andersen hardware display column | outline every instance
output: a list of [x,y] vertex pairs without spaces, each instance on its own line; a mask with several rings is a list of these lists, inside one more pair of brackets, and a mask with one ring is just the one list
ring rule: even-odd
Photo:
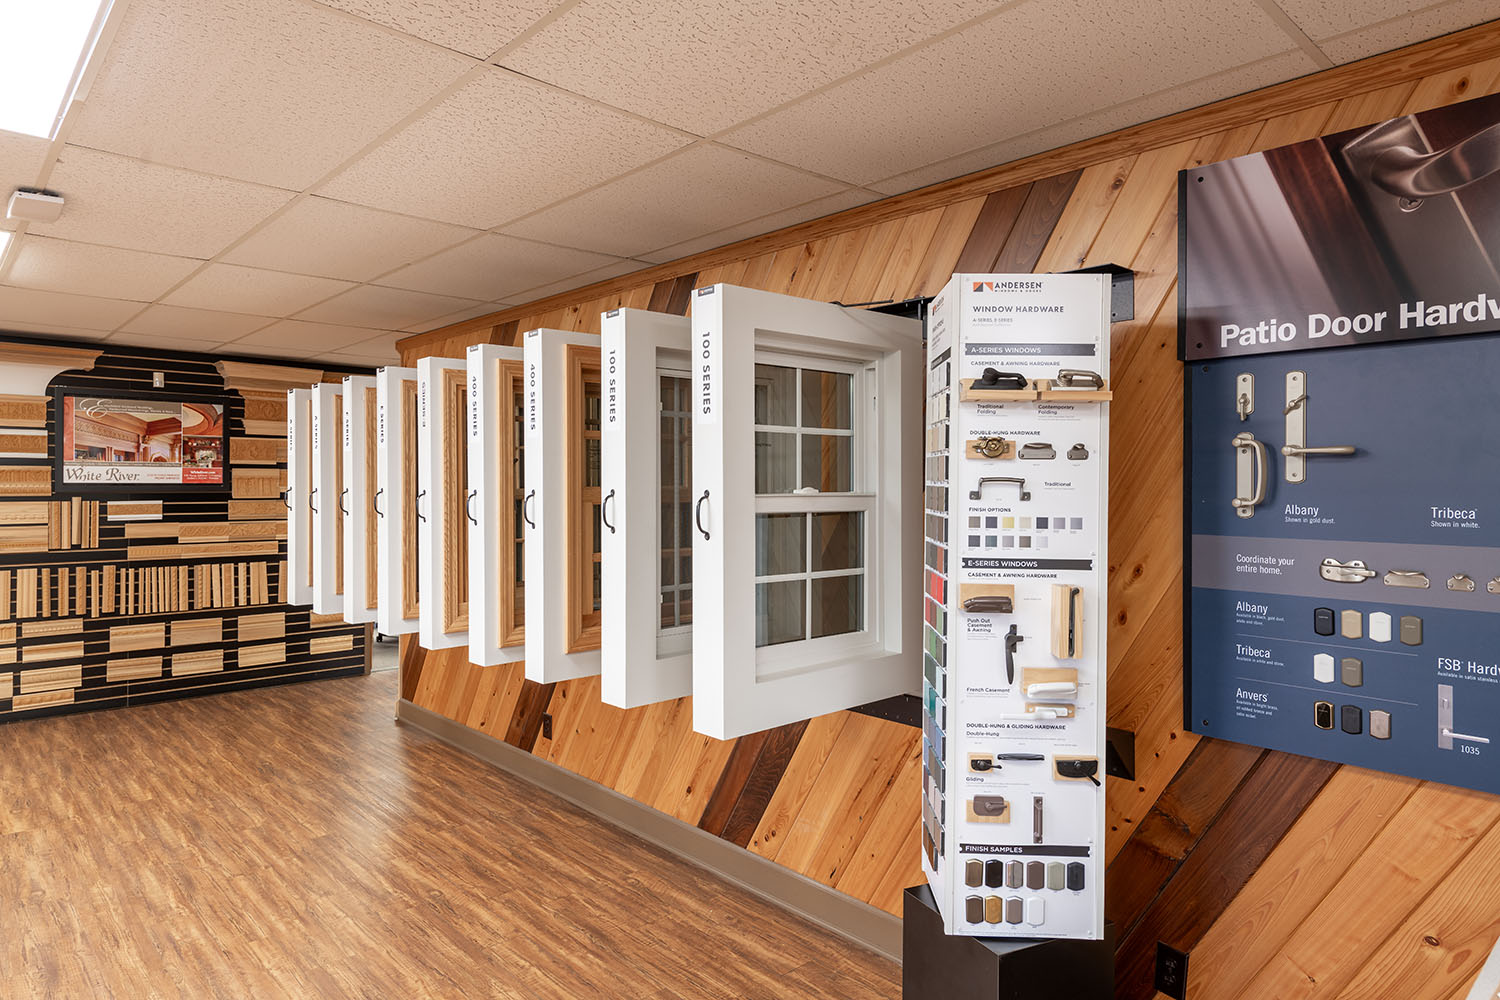
[[933,302],[928,331],[925,586],[923,863],[945,930],[957,936],[1103,939],[1103,904],[1105,679],[1110,281],[1106,275],[956,275]]

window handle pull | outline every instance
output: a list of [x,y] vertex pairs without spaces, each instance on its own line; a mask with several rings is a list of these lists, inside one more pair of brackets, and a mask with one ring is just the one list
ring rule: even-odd
[[308,498],[308,505],[311,512],[317,514],[318,510],[312,501],[319,489],[314,488],[309,491]]
[[536,523],[532,519],[528,513],[528,506],[534,499],[537,491],[533,489],[524,498],[521,511],[523,520],[532,528],[536,528]]
[[291,488],[289,487],[280,492],[280,498],[288,511],[293,509],[293,508],[289,501],[289,497]]
[[477,496],[477,489],[468,491],[465,503],[465,513],[469,521],[473,524],[477,526],[478,522],[474,516],[472,510],[472,502]]
[[702,495],[697,501],[695,505],[694,515],[695,525],[706,541],[710,538],[710,534],[703,526],[701,518],[701,510],[704,503],[709,497],[709,492],[706,488]]
[[994,483],[1012,483],[1018,486],[1020,501],[1028,501],[1032,498],[1025,486],[1025,479],[1016,477],[985,477],[980,479],[976,489],[970,491],[969,496],[971,500],[981,500],[985,486]]
[[348,516],[349,512],[346,507],[344,501],[350,491],[346,489],[340,492],[338,503],[338,508],[341,514]]
[[415,512],[418,520],[423,521],[428,520],[422,512],[422,499],[428,494],[426,489],[417,492],[416,497],[416,508]]
[[376,491],[372,498],[372,508],[379,518],[384,518],[385,514],[379,505],[379,498],[384,491],[383,488]]
[[601,521],[611,534],[615,533],[615,527],[610,521],[608,516],[609,504],[615,497],[615,490],[611,489],[602,502],[600,512]]

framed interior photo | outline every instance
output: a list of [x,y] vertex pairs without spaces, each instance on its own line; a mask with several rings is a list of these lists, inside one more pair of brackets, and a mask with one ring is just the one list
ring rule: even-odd
[[223,493],[229,490],[227,420],[229,397],[115,390],[103,394],[95,390],[59,386],[52,389],[56,444],[54,451],[54,481],[58,493],[66,495],[117,496],[168,493]]

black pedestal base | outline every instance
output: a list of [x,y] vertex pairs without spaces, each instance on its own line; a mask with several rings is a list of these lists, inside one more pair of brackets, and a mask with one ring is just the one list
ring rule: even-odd
[[1114,993],[1114,924],[1106,923],[1104,940],[978,938],[946,935],[930,888],[924,884],[905,891],[903,925],[903,1000],[1111,1000]]

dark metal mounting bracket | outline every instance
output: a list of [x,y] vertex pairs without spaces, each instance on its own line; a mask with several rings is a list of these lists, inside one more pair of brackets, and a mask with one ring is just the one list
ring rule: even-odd
[[1107,726],[1106,738],[1105,771],[1107,775],[1134,781],[1136,776],[1135,759],[1135,734],[1130,731]]
[[1134,319],[1134,271],[1116,264],[1104,264],[1069,271],[1057,272],[1068,274],[1108,274],[1112,276],[1111,323],[1128,321]]

